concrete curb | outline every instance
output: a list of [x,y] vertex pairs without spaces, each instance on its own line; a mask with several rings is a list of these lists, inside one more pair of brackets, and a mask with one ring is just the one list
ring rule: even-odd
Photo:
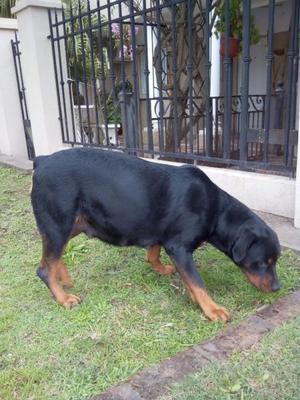
[[261,308],[253,315],[249,317],[239,325],[234,327],[228,327],[213,339],[205,342],[162,362],[160,365],[152,367],[138,374],[134,377],[126,382],[117,386],[102,394],[94,397],[90,400],[153,400],[166,393],[170,385],[181,380],[187,375],[198,372],[202,369],[209,363],[216,360],[222,360],[226,358],[236,351],[243,351],[250,348],[262,339],[265,335],[273,330],[284,322],[291,320],[300,314],[300,290],[295,292],[279,300],[274,304]]
[[3,155],[5,154],[0,154],[0,167],[1,165],[18,169],[28,174],[32,173],[33,166],[33,162],[27,159],[21,159],[19,158],[17,159],[11,156]]
[[280,243],[283,248],[289,248],[299,253],[300,253],[300,229],[295,228],[291,219],[285,217],[277,216],[271,214],[265,213],[258,211],[254,212],[259,215],[269,226],[271,226],[278,235]]

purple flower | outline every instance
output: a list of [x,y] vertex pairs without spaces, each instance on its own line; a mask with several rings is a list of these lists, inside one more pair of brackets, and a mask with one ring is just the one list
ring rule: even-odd
[[111,29],[113,33],[117,36],[120,36],[120,28],[118,24],[117,23],[113,23],[111,26]]

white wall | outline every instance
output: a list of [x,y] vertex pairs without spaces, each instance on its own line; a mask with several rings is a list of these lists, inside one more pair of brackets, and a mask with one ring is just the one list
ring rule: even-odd
[[[292,8],[292,0],[286,0],[284,1],[276,1],[274,21],[275,22],[274,27],[274,33],[288,31],[289,29],[290,20]],[[267,35],[268,21],[268,6],[266,5],[263,7],[257,7],[251,10],[255,18],[257,27],[258,27],[261,35],[263,36]]]
[[27,150],[23,125],[16,77],[11,46],[11,41],[14,37],[17,27],[17,21],[13,19],[0,18],[0,153],[21,158],[27,159]]

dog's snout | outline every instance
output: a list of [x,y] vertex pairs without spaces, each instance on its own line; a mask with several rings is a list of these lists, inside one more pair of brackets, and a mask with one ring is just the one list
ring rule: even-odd
[[271,288],[273,292],[278,291],[280,288],[280,284],[277,274],[275,267],[274,265],[272,270],[273,274],[273,278],[272,281]]

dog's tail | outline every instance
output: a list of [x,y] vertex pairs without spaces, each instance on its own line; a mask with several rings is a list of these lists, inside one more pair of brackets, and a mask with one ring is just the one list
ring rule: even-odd
[[48,157],[47,155],[42,155],[44,156],[38,156],[34,158],[33,163],[33,169],[35,170],[40,164],[44,159]]
[[33,182],[35,171],[38,167],[48,156],[47,155],[43,156],[45,155],[41,156],[38,156],[33,159],[33,166],[32,177],[32,181],[29,194],[30,193],[32,193],[33,187]]

